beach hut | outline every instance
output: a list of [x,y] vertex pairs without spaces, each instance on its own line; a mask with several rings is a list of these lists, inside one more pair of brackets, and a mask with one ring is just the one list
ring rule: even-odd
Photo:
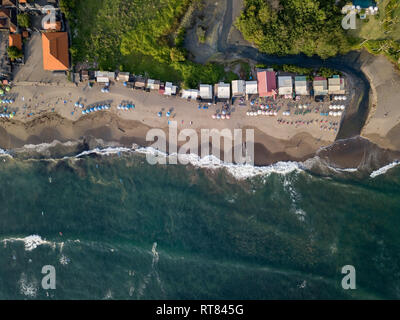
[[137,89],[145,89],[146,85],[146,79],[140,76],[139,76],[135,79],[135,83],[134,88]]
[[117,81],[125,82],[129,82],[130,78],[130,73],[128,72],[119,72],[117,77]]
[[225,83],[221,82],[217,84],[215,84],[215,90],[217,98],[220,101],[225,101],[229,100],[231,95],[230,85],[229,83]]
[[164,95],[172,96],[170,95],[176,95],[177,90],[177,86],[175,86],[170,82],[166,82],[165,87]]
[[258,86],[257,81],[246,81],[245,90],[247,96],[258,94]]
[[279,76],[278,79],[279,95],[292,95],[293,93],[293,81],[291,76]]
[[181,97],[184,99],[191,99],[196,100],[199,96],[199,90],[193,89],[185,89],[181,91],[183,92],[182,93]]
[[339,76],[333,76],[333,77],[328,79],[328,93],[331,94],[342,95],[346,93],[345,90],[345,84],[344,79]]
[[324,96],[328,94],[328,82],[326,78],[322,77],[315,77],[313,83],[314,92],[314,96]]
[[199,91],[199,95],[201,99],[201,100],[206,101],[211,101],[213,98],[213,94],[212,85],[204,84],[200,84]]
[[235,80],[233,81],[232,82],[232,96],[235,97],[244,97],[246,93],[245,89],[246,83],[244,80]]
[[89,79],[89,72],[86,70],[82,70],[81,73],[81,77],[82,81],[88,81]]
[[296,95],[307,95],[309,94],[307,86],[307,78],[304,76],[296,76],[295,79],[295,91]]

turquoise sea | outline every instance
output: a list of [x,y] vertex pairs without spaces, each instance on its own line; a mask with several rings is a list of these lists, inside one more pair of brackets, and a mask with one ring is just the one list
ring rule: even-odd
[[[266,169],[264,174],[238,180],[225,169],[212,169],[178,165],[150,166],[142,154],[120,152],[107,155],[91,154],[54,160],[4,156],[0,158],[0,299],[319,299],[400,298],[400,165],[374,178],[367,176],[360,177],[351,172],[339,175],[322,176],[301,170],[290,170],[284,174]],[[341,268],[345,265],[353,265],[356,270],[357,290],[343,290]],[[54,265],[56,272],[56,290],[44,290],[41,286],[42,277],[41,270],[44,265]]]

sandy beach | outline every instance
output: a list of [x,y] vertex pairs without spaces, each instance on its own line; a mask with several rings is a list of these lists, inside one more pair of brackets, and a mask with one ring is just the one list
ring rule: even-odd
[[[247,112],[256,110],[248,101],[242,106],[238,101],[230,108],[230,120],[214,120],[211,115],[222,112],[222,103],[199,109],[199,102],[186,100],[179,97],[164,96],[156,92],[129,89],[119,82],[112,82],[109,93],[101,92],[102,85],[95,84],[91,89],[87,82],[76,85],[65,78],[57,76],[57,81],[23,81],[18,73],[8,97],[14,99],[15,103],[8,105],[8,112],[15,112],[15,116],[11,119],[0,118],[0,148],[9,150],[33,144],[74,141],[93,141],[98,138],[107,143],[129,147],[133,144],[147,146],[153,144],[145,139],[147,132],[152,128],[159,128],[168,133],[168,121],[176,121],[178,131],[188,128],[194,129],[200,135],[201,129],[244,129],[254,129],[255,143],[255,165],[265,165],[280,161],[303,161],[316,155],[340,167],[357,167],[366,162],[366,156],[371,150],[384,149],[391,151],[400,150],[399,130],[400,112],[398,105],[399,98],[400,76],[387,59],[381,56],[376,57],[365,52],[361,53],[362,69],[371,83],[369,115],[360,135],[372,143],[350,143],[351,149],[342,145],[340,141],[336,142],[339,125],[347,124],[347,119],[357,115],[360,94],[357,90],[357,80],[346,74],[348,90],[348,100],[343,118],[320,116],[319,111],[326,110],[332,102],[316,103],[305,97],[298,102],[281,98],[272,103],[278,111],[277,116],[246,116]],[[101,104],[109,104],[111,109],[82,115],[82,109],[75,106],[76,101],[82,103],[85,108]],[[117,105],[129,103],[135,105],[135,109],[127,111],[118,110]],[[310,112],[303,114],[295,107],[303,103],[309,105]],[[291,109],[291,116],[284,116],[282,112]],[[171,111],[171,116],[167,119],[166,112]],[[158,112],[162,112],[162,117],[157,116]],[[387,158],[393,160],[393,154]]]
[[[200,133],[200,129],[255,129],[255,151],[256,164],[266,164],[281,160],[303,160],[310,156],[322,146],[327,146],[335,140],[336,132],[322,129],[320,121],[324,119],[315,112],[304,115],[286,117],[289,123],[283,124],[277,121],[282,118],[283,108],[278,112],[278,116],[262,116],[252,117],[246,116],[249,106],[239,106],[237,102],[231,109],[231,120],[214,120],[211,116],[221,109],[222,104],[212,105],[207,109],[198,109],[199,102],[185,100],[178,97],[169,97],[153,92],[129,89],[117,82],[112,85],[109,93],[102,93],[100,84],[90,88],[86,83],[76,86],[68,82],[60,83],[56,85],[30,82],[15,82],[11,95],[16,101],[9,107],[10,111],[17,110],[14,118],[0,121],[1,138],[0,145],[3,149],[10,149],[29,144],[49,143],[55,140],[62,142],[93,137],[109,142],[117,142],[124,146],[130,146],[134,143],[142,145],[150,145],[145,140],[146,132],[152,128],[159,128],[168,131],[168,121],[177,121],[178,131],[189,127]],[[78,101],[87,106],[110,103],[112,109],[83,115],[80,108],[74,105]],[[123,111],[116,109],[119,103],[135,103],[135,110]],[[171,110],[171,117],[167,118],[164,113]],[[277,101],[278,105],[288,103],[285,101]],[[161,110],[163,117],[157,115]],[[311,122],[305,124],[296,121]]]

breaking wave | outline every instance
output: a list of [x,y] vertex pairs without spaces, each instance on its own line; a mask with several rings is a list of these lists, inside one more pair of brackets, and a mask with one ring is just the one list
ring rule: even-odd
[[399,165],[400,165],[400,161],[395,161],[377,170],[373,171],[370,175],[371,178],[374,178],[380,175],[384,174],[391,169]]
[[[190,164],[196,167],[214,170],[221,169],[225,169],[230,175],[239,180],[243,180],[259,176],[267,176],[274,173],[284,175],[294,172],[309,171],[316,166],[323,167],[331,174],[342,173],[354,173],[359,172],[359,168],[336,168],[321,160],[318,155],[303,162],[289,161],[280,161],[270,165],[264,166],[257,166],[246,164],[241,164],[227,163],[212,155],[208,156],[202,158],[196,154],[179,154],[179,163],[186,164]],[[0,156],[7,156],[11,157],[21,153],[30,153],[35,152],[46,156],[45,160],[51,160],[80,159],[94,154],[102,156],[112,156],[126,154],[128,153],[148,155],[165,158],[167,162],[173,158],[176,159],[178,155],[164,153],[152,147],[142,147],[133,143],[132,148],[116,146],[116,143],[104,144],[103,140],[95,140],[96,146],[88,150],[79,150],[73,155],[62,156],[58,158],[52,158],[50,150],[61,146],[67,148],[76,147],[80,146],[78,142],[68,142],[62,143],[58,141],[54,141],[51,143],[44,143],[36,145],[29,145],[10,151],[0,149]],[[369,176],[372,178],[385,173],[390,169],[398,165],[400,161],[396,161],[372,172]]]
[[31,251],[41,245],[48,245],[52,246],[55,245],[51,242],[44,240],[38,235],[32,235],[22,238],[12,238],[2,239],[4,240],[0,241],[6,245],[9,242],[13,242],[20,241],[24,242],[24,246],[26,251]]

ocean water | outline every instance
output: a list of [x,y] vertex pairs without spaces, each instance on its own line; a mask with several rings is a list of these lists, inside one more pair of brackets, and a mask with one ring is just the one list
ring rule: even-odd
[[[256,170],[247,168],[208,166],[200,162],[195,165],[148,165],[143,151],[134,153],[124,149],[106,149],[105,151],[87,152],[55,160],[3,155],[0,159],[0,299],[350,299],[369,298],[373,299],[400,298],[400,166],[393,164],[369,176],[358,176],[351,170],[325,176],[314,174],[295,163],[284,163]],[[353,265],[356,270],[357,290],[343,290],[341,268],[345,265]],[[41,287],[43,265],[53,265],[56,271],[56,290],[46,290]]]

